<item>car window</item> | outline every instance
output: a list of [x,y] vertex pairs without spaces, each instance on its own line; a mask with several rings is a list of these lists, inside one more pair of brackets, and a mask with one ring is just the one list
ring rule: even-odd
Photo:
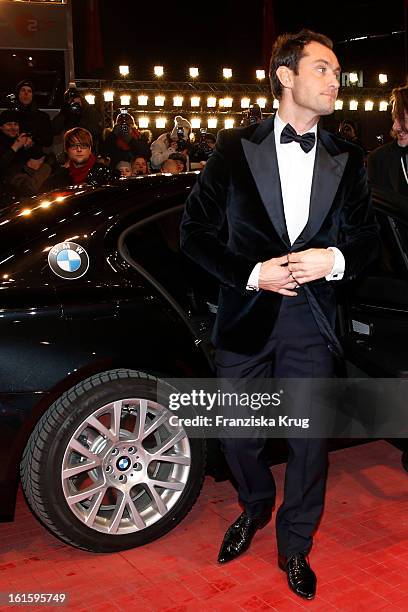
[[211,310],[213,304],[217,304],[218,284],[208,273],[184,255],[180,249],[180,225],[184,209],[184,204],[154,215],[149,218],[137,223],[125,232],[124,244],[131,258],[168,291],[170,295],[189,311],[193,305],[193,310]]

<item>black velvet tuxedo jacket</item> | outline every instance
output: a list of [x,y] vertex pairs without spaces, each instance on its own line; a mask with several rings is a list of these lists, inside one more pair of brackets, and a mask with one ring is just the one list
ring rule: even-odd
[[408,185],[405,179],[401,165],[401,156],[406,154],[406,148],[398,146],[397,141],[383,145],[372,151],[368,156],[367,163],[368,177],[372,187],[385,191],[398,193],[408,197]]
[[[219,348],[249,355],[254,354],[265,344],[273,329],[280,307],[282,296],[275,292],[246,290],[247,283],[254,264],[286,254],[311,248],[339,247],[345,258],[344,280],[354,279],[378,253],[378,231],[373,213],[361,149],[319,128],[312,184],[309,219],[300,235],[291,247],[285,222],[274,134],[274,116],[257,125],[220,131],[215,151],[207,163],[188,199],[181,227],[181,249],[220,281],[220,291],[217,317],[212,342]],[[334,332],[336,305],[333,283],[323,279],[303,286],[318,326],[329,347],[336,356],[341,356],[341,346]]]

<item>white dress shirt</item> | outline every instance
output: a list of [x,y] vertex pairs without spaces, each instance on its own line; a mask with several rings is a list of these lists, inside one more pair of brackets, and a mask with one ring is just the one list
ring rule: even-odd
[[[282,120],[276,112],[274,123],[274,133],[282,196],[284,212],[289,240],[292,245],[301,233],[307,223],[309,216],[311,189],[317,145],[317,124],[308,131],[316,135],[316,140],[313,148],[307,153],[303,151],[299,143],[295,141],[289,143],[281,144],[280,139],[281,133],[286,124]],[[325,277],[328,281],[339,280],[343,277],[345,268],[345,258],[339,249],[335,247],[328,247],[334,254],[334,264],[330,273]],[[248,281],[247,289],[258,289],[259,274],[262,262],[258,262],[252,271]]]

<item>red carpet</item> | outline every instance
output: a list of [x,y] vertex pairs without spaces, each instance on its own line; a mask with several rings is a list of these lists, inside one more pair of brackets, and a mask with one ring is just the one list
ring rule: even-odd
[[[18,609],[76,610],[93,611],[128,610],[172,612],[197,611],[275,610],[294,612],[302,609],[328,611],[408,610],[408,475],[401,467],[399,451],[385,442],[380,441],[331,453],[325,513],[310,558],[318,577],[318,594],[313,602],[304,601],[291,594],[286,585],[286,577],[278,568],[273,523],[255,536],[251,550],[235,562],[219,568],[215,562],[219,546],[226,527],[239,513],[234,490],[229,483],[215,483],[208,477],[198,502],[184,522],[169,535],[145,547],[111,555],[96,555],[70,548],[54,538],[31,516],[20,493],[15,523],[0,525],[0,592],[68,592],[69,603],[55,608],[26,606]],[[284,465],[272,468],[281,492]]]

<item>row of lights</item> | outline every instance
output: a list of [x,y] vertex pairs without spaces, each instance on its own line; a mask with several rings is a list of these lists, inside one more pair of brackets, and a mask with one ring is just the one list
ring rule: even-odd
[[[359,104],[358,100],[353,99],[348,101],[348,107],[350,111],[354,111],[358,110]],[[374,100],[366,100],[364,103],[364,111],[374,111]],[[388,102],[385,100],[381,100],[378,104],[378,110],[382,112],[387,111],[388,107]],[[335,110],[343,110],[344,106],[344,101],[339,99],[335,103]]]
[[[130,74],[129,65],[119,65],[119,72],[122,77],[126,77]],[[154,66],[154,75],[158,78],[162,78],[164,75],[164,66]],[[199,71],[198,67],[189,67],[189,76],[193,79],[199,78]],[[232,69],[224,67],[222,70],[223,78],[228,80],[232,78]],[[265,70],[257,69],[255,72],[257,80],[262,81],[265,77]]]
[[[218,99],[219,108],[232,108],[233,104],[233,98],[228,97]],[[131,96],[123,93],[120,97],[120,102],[121,106],[129,106],[131,102]],[[183,106],[183,96],[178,95],[173,97],[173,107],[179,107]],[[138,106],[147,106],[148,100],[148,95],[138,95]],[[105,102],[113,102],[114,98],[114,91],[104,91],[104,98]],[[155,98],[155,106],[162,107],[165,102],[165,95],[157,95]],[[213,97],[207,97],[207,108],[215,108],[217,105],[217,98]],[[248,97],[241,98],[241,109],[248,109],[252,101]],[[192,107],[196,108],[200,106],[200,96],[192,96],[190,102]],[[264,110],[266,107],[267,100],[264,96],[256,99],[256,103]],[[370,100],[365,100],[364,107],[366,111],[370,111],[374,110],[374,101]],[[353,99],[349,101],[349,110],[358,110],[359,102]],[[388,102],[382,99],[379,103],[379,111],[387,111],[388,107]],[[335,103],[335,110],[342,110],[344,107],[344,100],[338,99]],[[95,94],[87,94],[85,97],[89,104],[95,104]],[[279,100],[273,99],[273,109],[279,108]]]
[[[231,108],[233,105],[233,98],[228,97],[218,99],[219,108]],[[131,95],[127,94],[122,94],[120,97],[120,102],[122,106],[130,106]],[[182,95],[173,96],[173,107],[182,107],[184,99]],[[164,106],[166,97],[161,94],[154,97],[156,107]],[[103,95],[105,102],[114,102],[114,91],[105,91]],[[148,102],[149,96],[145,95],[140,95],[137,97],[139,106],[147,106]],[[212,96],[208,97],[206,102],[208,108],[215,108],[217,105],[217,98]],[[199,96],[192,96],[190,100],[191,107],[200,107],[201,99]],[[241,98],[241,108],[249,108],[251,101],[248,97]],[[261,108],[266,108],[267,99],[264,97],[259,97],[256,101]],[[87,94],[85,97],[89,104],[95,104],[95,94]]]
[[[145,116],[138,116],[137,119],[138,127],[142,129],[143,128],[148,128],[150,124],[150,118]],[[167,117],[158,117],[154,119],[156,129],[157,128],[162,129],[166,128],[167,121]],[[189,120],[193,129],[198,129],[203,126],[204,121],[199,117],[194,117]],[[217,117],[210,117],[206,120],[207,122],[207,127],[210,129],[216,129],[220,122]],[[224,126],[226,129],[233,128],[235,124],[235,118],[224,118],[223,121]]]
[[[164,66],[154,66],[154,75],[158,78],[162,78],[164,75]],[[119,72],[122,77],[128,76],[130,71],[128,65],[119,65]],[[199,71],[198,67],[189,67],[189,74],[192,79],[196,79],[199,75]],[[228,80],[232,78],[232,68],[223,68],[222,70],[223,78]],[[349,77],[350,83],[355,84],[360,80],[357,72],[350,72]],[[255,72],[257,80],[261,81],[265,79],[265,70],[261,69],[257,69]],[[381,73],[378,76],[379,84],[385,84],[388,82],[388,78],[387,74]]]

